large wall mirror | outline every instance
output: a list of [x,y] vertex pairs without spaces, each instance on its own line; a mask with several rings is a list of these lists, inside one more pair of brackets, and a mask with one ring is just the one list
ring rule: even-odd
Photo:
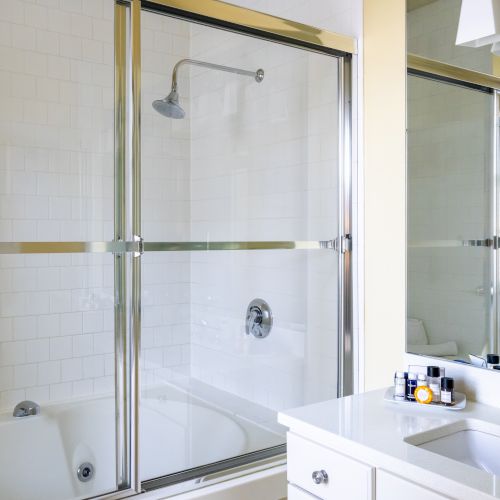
[[[407,86],[407,312],[407,351],[490,368],[500,364],[500,309],[499,305],[500,275],[499,223],[500,215],[498,148],[498,113],[500,34],[492,33],[489,39],[474,37],[466,22],[481,23],[468,11],[470,0],[407,0],[407,47],[409,55]],[[493,0],[491,6],[500,10],[500,2]]]

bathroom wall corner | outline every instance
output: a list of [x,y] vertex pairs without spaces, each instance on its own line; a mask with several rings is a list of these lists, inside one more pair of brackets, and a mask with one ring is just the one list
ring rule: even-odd
[[388,384],[396,367],[400,366],[403,360],[406,304],[405,293],[405,161],[406,153],[405,132],[406,84],[405,2],[397,0],[364,0],[363,50],[364,54],[363,134],[364,138],[364,252],[364,390],[374,389]]

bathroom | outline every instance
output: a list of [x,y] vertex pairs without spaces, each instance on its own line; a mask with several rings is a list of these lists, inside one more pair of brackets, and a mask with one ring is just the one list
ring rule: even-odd
[[[230,0],[1,0],[0,19],[0,432],[0,500],[118,499],[127,497],[188,500],[356,498],[496,498],[496,474],[427,450],[427,440],[447,438],[443,429],[500,439],[494,362],[498,349],[497,132],[500,38],[500,0],[488,0],[476,13],[468,0]],[[382,401],[398,370],[439,365],[455,382],[458,411]],[[365,438],[376,427],[391,440],[384,455],[379,440]],[[492,34],[472,37],[473,25],[483,20]]]

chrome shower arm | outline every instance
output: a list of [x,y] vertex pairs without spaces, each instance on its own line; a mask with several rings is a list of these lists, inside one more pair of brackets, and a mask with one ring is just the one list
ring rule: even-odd
[[172,91],[177,92],[177,74],[180,67],[185,64],[189,64],[197,66],[205,67],[211,69],[222,71],[253,77],[256,82],[260,83],[264,78],[264,72],[261,68],[255,71],[246,70],[227,66],[186,58],[181,60],[176,63],[173,69],[172,76]]
[[216,70],[252,77],[258,84],[264,79],[264,69],[259,69],[251,71],[212,63],[186,58],[178,61],[173,68],[172,76],[171,91],[165,98],[153,101],[152,106],[158,113],[168,118],[181,119],[185,117],[185,112],[179,104],[178,83],[177,77],[180,67],[185,64],[190,64]]

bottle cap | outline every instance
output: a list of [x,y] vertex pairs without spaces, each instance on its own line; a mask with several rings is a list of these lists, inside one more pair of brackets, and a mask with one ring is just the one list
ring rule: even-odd
[[492,367],[492,368],[496,370],[500,370],[500,365],[496,365]]
[[490,364],[496,365],[500,364],[500,356],[496,354],[487,354],[486,359],[487,359],[487,363]]
[[436,366],[428,366],[427,369],[427,376],[432,377],[440,377],[441,373],[440,367]]
[[417,374],[410,372],[408,374],[408,379],[411,380],[417,380]]
[[443,377],[441,380],[441,388],[442,390],[446,390],[448,391],[453,389],[454,387],[454,379],[450,377]]

